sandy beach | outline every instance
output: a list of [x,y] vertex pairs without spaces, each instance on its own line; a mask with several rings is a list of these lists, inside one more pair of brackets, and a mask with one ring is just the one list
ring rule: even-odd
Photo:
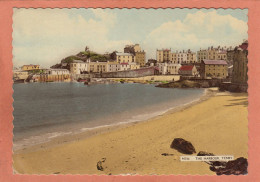
[[[25,148],[21,150],[14,151],[13,158],[13,165],[16,172],[23,174],[105,174],[117,175],[122,174],[143,175],[147,174],[152,175],[172,174],[215,175],[215,173],[209,170],[209,166],[203,162],[181,162],[179,157],[184,155],[169,147],[174,138],[183,138],[191,142],[195,148],[196,152],[203,151],[214,153],[216,155],[234,155],[234,158],[243,157],[247,158],[248,125],[247,112],[247,94],[223,92],[214,92],[209,94],[201,100],[188,106],[176,109],[157,117],[144,122],[136,123],[124,127],[120,126],[112,128],[105,128],[99,131],[85,132],[74,136],[70,136],[59,138],[47,143]],[[97,162],[102,160],[106,161],[102,163],[103,171],[97,170]],[[174,154],[170,156],[163,156],[162,153]]]

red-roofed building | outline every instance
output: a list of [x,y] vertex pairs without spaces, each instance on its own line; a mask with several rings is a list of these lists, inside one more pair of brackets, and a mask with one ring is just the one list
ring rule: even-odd
[[197,76],[198,74],[198,70],[197,72],[196,66],[192,65],[182,65],[179,70],[179,74],[183,76]]
[[201,66],[201,77],[206,78],[210,77],[211,78],[221,78],[219,79],[226,78],[228,75],[228,66],[226,61],[224,60],[203,60]]

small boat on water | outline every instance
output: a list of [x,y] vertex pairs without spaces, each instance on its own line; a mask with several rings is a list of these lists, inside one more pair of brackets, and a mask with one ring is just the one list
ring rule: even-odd
[[16,79],[18,80],[14,80],[14,83],[25,83],[25,79]]
[[87,82],[89,80],[85,79],[82,79],[80,78],[76,81],[81,82]]

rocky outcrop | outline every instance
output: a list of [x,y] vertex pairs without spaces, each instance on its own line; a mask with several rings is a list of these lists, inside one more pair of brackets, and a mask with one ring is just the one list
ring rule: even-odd
[[[244,175],[248,173],[247,171],[248,163],[246,158],[240,157],[235,160],[229,161],[228,162],[222,161],[213,161],[205,162],[210,165],[210,170],[214,172],[218,175]],[[213,155],[215,154],[202,151],[201,151],[196,155],[199,156],[215,156]]]
[[160,84],[155,87],[170,88],[200,88],[203,86],[200,83],[192,81],[186,80],[181,80],[183,81],[169,82],[171,83]]
[[[246,158],[241,157],[231,161],[226,162],[222,162],[217,166],[216,164],[211,166],[210,169],[211,171],[216,172],[217,175],[244,175],[248,173],[247,169],[248,165],[248,162]],[[217,160],[216,162],[218,162]]]
[[196,151],[194,147],[191,143],[191,142],[185,140],[181,138],[175,138],[172,142],[170,146],[172,148],[177,150],[181,153],[186,154],[191,154],[196,153]]

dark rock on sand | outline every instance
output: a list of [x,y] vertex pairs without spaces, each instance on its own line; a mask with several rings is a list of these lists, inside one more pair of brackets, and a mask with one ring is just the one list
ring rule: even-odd
[[191,144],[192,143],[181,138],[175,138],[171,144],[170,147],[177,150],[181,153],[186,154],[191,154],[196,153],[194,146]]
[[218,167],[214,166],[214,165],[210,167],[210,170],[214,171],[218,175],[244,175],[248,173],[247,169],[248,165],[248,162],[246,158],[240,157],[235,160],[226,162],[225,164]]
[[[244,175],[248,173],[247,171],[248,163],[247,159],[242,157],[240,157],[235,160],[229,161],[228,162],[222,161],[213,161],[205,162],[210,165],[210,170],[214,172],[216,172],[217,175]],[[213,155],[215,154],[202,151],[201,151],[196,155],[199,156],[215,156]]]
[[98,161],[97,164],[97,169],[101,171],[105,170],[104,169],[102,165],[102,161]]
[[175,154],[163,153],[160,155],[167,156],[173,156]]
[[103,171],[104,169],[102,165],[106,160],[106,158],[102,158],[102,160],[97,162],[97,168],[98,170]]
[[214,156],[214,154],[213,153],[209,153],[204,151],[200,151],[197,155],[198,156]]

